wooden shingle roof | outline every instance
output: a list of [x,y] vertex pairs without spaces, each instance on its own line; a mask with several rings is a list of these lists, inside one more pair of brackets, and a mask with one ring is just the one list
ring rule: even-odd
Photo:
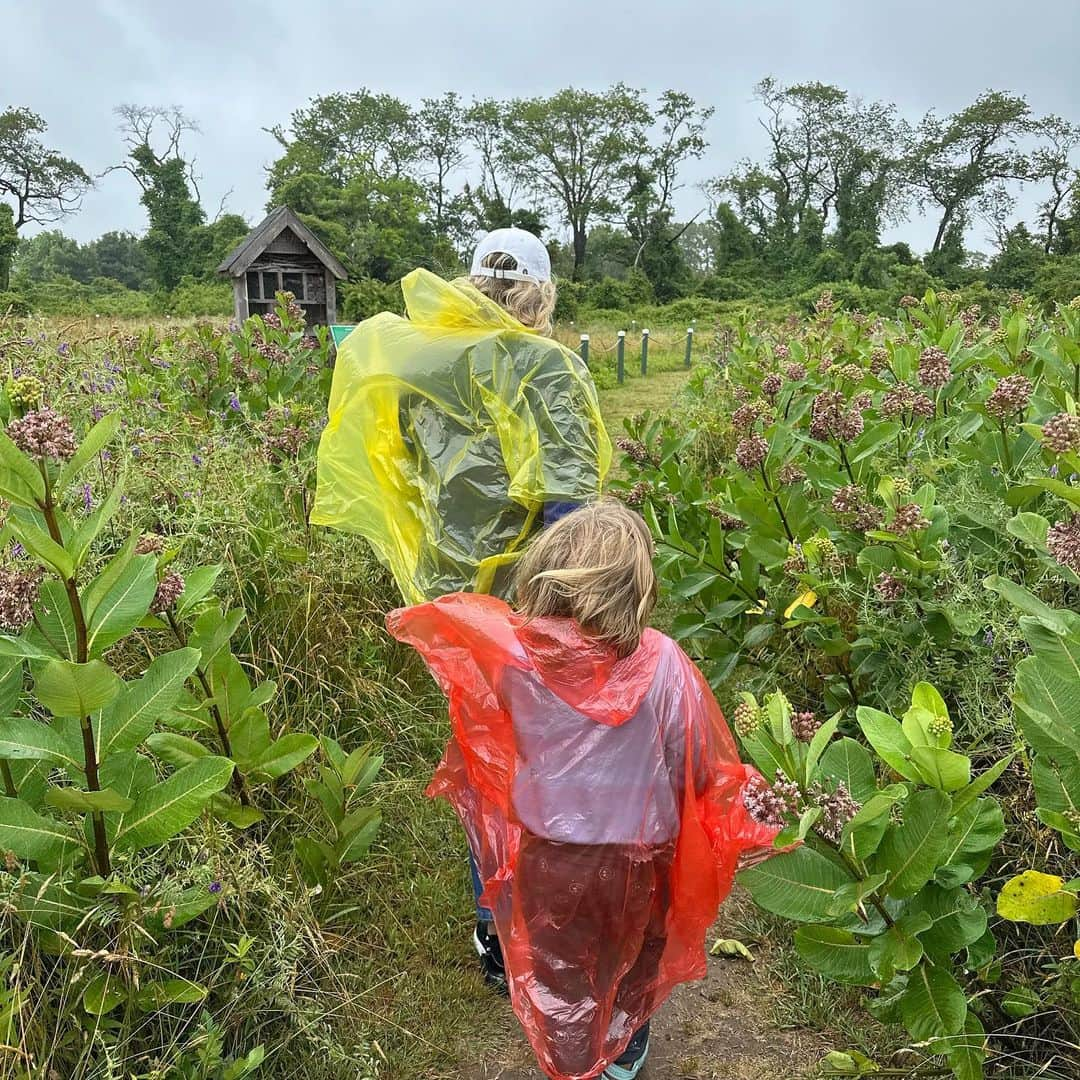
[[229,254],[218,267],[218,273],[235,277],[243,275],[254,262],[285,229],[289,229],[306,245],[310,252],[340,280],[347,279],[347,272],[342,264],[314,234],[308,227],[303,224],[292,210],[283,206],[275,209],[238,245]]

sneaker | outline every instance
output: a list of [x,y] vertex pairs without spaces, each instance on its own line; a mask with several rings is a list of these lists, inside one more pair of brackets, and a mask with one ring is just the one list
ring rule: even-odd
[[508,995],[508,987],[503,956],[498,937],[488,932],[487,923],[477,923],[473,939],[474,946],[480,959],[481,969],[486,983],[503,995]]
[[626,1050],[613,1064],[608,1066],[602,1075],[601,1080],[635,1080],[644,1068],[647,1059],[649,1047],[649,1025],[647,1024],[634,1035]]

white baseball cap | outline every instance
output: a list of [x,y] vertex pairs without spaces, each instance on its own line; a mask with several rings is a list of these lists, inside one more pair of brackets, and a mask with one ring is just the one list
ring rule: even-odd
[[[478,244],[472,262],[471,275],[519,281],[546,282],[552,278],[550,260],[546,247],[539,238],[526,230],[512,227],[498,229],[488,233]],[[516,269],[500,269],[482,266],[483,259],[492,254],[505,254],[513,257],[517,265]]]

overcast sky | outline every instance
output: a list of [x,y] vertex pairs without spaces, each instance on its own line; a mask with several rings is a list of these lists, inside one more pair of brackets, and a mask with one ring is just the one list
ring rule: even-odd
[[[599,89],[619,79],[654,93],[673,86],[715,106],[708,156],[688,174],[679,209],[689,215],[704,203],[692,182],[724,172],[740,157],[764,153],[752,88],[767,73],[786,81],[828,81],[865,98],[893,102],[913,121],[931,107],[943,113],[962,107],[987,87],[1023,92],[1037,113],[1056,113],[1080,123],[1080,0],[623,0],[491,0],[462,3],[410,0],[0,0],[0,107],[26,105],[47,119],[49,143],[97,174],[123,157],[112,109],[122,103],[181,105],[201,126],[189,147],[197,156],[205,205],[213,213],[228,190],[228,208],[256,222],[265,210],[264,169],[276,155],[276,142],[264,132],[314,95],[364,86],[412,101],[453,88],[465,97],[543,95],[568,84]],[[124,173],[104,177],[63,229],[83,241],[111,229],[144,230],[136,183]],[[928,223],[913,222],[896,232],[922,250],[933,236]],[[985,247],[985,228],[977,226],[968,241]]]

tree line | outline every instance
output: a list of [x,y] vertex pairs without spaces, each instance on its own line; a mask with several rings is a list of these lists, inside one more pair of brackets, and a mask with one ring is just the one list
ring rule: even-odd
[[[1080,128],[1057,116],[1036,116],[1022,95],[989,90],[955,113],[907,121],[893,104],[865,101],[836,86],[816,82],[788,85],[768,77],[755,88],[766,151],[697,186],[698,212],[679,214],[675,203],[689,163],[705,158],[714,109],[675,89],[653,97],[621,83],[600,92],[569,88],[541,98],[465,100],[453,92],[415,104],[367,89],[317,96],[268,130],[279,150],[267,172],[268,208],[287,203],[328,243],[357,283],[390,284],[416,265],[453,273],[479,231],[514,223],[549,239],[557,269],[604,307],[642,298],[666,301],[685,296],[791,295],[820,282],[846,282],[870,289],[898,288],[934,279],[957,285],[982,279],[1001,288],[1029,288],[1050,274],[1052,290],[1080,289],[1080,188],[1075,161]],[[20,240],[27,225],[55,226],[76,211],[94,180],[81,165],[48,146],[46,121],[25,107],[0,112],[0,290],[16,284],[59,278],[117,281],[130,288],[172,290],[185,281],[211,281],[217,263],[250,225],[237,215],[205,207],[191,146],[197,124],[180,109],[127,105],[116,110],[123,154],[111,170],[128,173],[148,218],[142,237],[112,232],[81,246],[53,228]],[[933,216],[934,242],[921,259],[906,244],[881,245],[882,232],[917,212]],[[994,237],[996,255],[983,261],[964,248],[973,228],[982,225]],[[1034,220],[1015,220],[1016,191],[1024,186],[1039,192]]]

